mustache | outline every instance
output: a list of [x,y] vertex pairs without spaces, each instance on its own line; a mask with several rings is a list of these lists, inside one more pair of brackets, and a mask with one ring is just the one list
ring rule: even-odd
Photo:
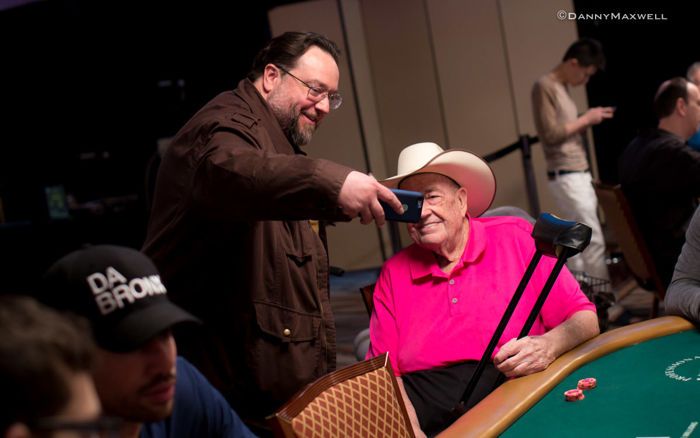
[[302,114],[306,116],[310,119],[317,123],[319,122],[318,117],[318,113],[313,113],[307,110],[303,110],[305,111],[300,111],[299,116],[298,114],[296,118],[298,119],[300,116]]

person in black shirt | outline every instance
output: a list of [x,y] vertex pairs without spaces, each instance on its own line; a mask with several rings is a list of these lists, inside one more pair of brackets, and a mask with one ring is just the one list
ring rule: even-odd
[[700,127],[700,92],[697,86],[680,77],[663,82],[655,96],[654,109],[659,121],[657,128],[639,136],[630,143],[622,155],[620,165],[620,180],[622,188],[630,203],[636,220],[649,247],[661,280],[668,286],[671,279],[676,261],[681,251],[688,225],[697,205],[697,199],[700,195],[700,152],[692,149],[685,143]]

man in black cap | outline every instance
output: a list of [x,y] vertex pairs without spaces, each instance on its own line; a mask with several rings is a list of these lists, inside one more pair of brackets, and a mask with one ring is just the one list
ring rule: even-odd
[[224,399],[194,367],[184,359],[176,356],[176,346],[171,331],[172,326],[184,322],[197,322],[195,318],[169,301],[157,270],[150,259],[138,251],[122,247],[104,245],[91,247],[71,253],[56,262],[44,276],[39,299],[57,309],[72,312],[89,320],[98,348],[93,376],[105,413],[123,418],[125,422],[121,432],[121,437],[137,437],[252,436]]

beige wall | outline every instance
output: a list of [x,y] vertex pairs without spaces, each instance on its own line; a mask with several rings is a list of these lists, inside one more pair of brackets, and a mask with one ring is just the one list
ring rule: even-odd
[[[483,156],[517,140],[518,132],[514,116],[508,70],[508,61],[504,48],[498,3],[494,1],[467,2],[459,0],[428,0],[427,4],[432,25],[436,57],[442,90],[449,136],[448,146],[461,147]],[[498,187],[495,205],[515,205],[527,209],[527,200],[522,191],[523,179],[518,154],[496,161],[492,166],[496,174]]]
[[[396,175],[398,155],[403,148],[417,142],[430,141],[445,145],[446,129],[431,41],[429,23],[423,0],[380,1],[374,0],[360,0],[364,30],[368,47],[367,51],[377,100],[377,105],[387,166],[387,176]],[[404,225],[399,224],[403,245],[410,244],[410,239]]]
[[422,0],[383,1],[371,0],[361,0],[362,16],[378,109],[384,147],[389,174],[396,175],[396,161],[399,153],[405,146],[422,141],[434,141],[441,144],[445,142],[444,117],[439,101],[439,92],[427,18]]
[[[513,103],[517,116],[519,133],[536,135],[532,113],[530,95],[532,84],[542,75],[559,63],[569,45],[578,38],[574,21],[559,21],[555,15],[558,10],[573,11],[572,0],[546,0],[538,1],[500,0],[507,54],[512,73]],[[540,202],[542,211],[558,213],[547,190],[546,167],[542,147],[535,145],[533,152]],[[577,87],[570,90],[580,112],[587,108],[587,101],[584,87]]]
[[[348,37],[344,42],[337,1],[317,0],[284,6],[269,12],[274,35],[289,30],[315,30],[344,45],[344,57],[341,66],[341,88],[344,98],[343,108],[329,118],[308,150],[311,156],[326,157],[362,170],[366,168],[359,128],[364,130],[371,169],[378,178],[395,174],[397,157],[403,147],[419,141],[433,141],[447,147],[462,147],[483,156],[517,140],[519,134],[536,135],[530,105],[530,89],[535,80],[558,63],[568,45],[577,38],[575,23],[556,19],[557,10],[573,10],[572,0],[340,0]],[[331,263],[350,270],[380,264],[378,235],[373,226],[365,227],[355,223],[342,224],[330,232]],[[498,181],[498,190],[494,206],[513,205],[529,210],[520,154],[516,152],[492,164]],[[534,163],[542,211],[556,211],[547,191],[544,159],[540,146],[534,146]],[[585,89],[579,88],[571,91],[580,111],[586,109]],[[352,63],[358,103],[353,97],[348,60]],[[404,232],[402,242],[410,242]]]

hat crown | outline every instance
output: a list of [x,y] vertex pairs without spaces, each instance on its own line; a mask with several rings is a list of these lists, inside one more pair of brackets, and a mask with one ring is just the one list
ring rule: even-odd
[[438,155],[444,152],[443,148],[436,144],[431,142],[424,142],[411,145],[403,149],[399,155],[397,172],[399,176],[410,173],[425,166]]
[[468,191],[468,213],[473,217],[479,216],[488,209],[495,197],[496,185],[495,176],[489,165],[481,158],[465,150],[454,148],[445,150],[434,142],[423,142],[408,146],[400,152],[397,169],[398,174],[379,182],[390,188],[398,188],[405,179],[413,175],[423,173],[434,173],[446,176]]
[[55,262],[42,278],[42,283],[37,297],[46,304],[57,309],[72,312],[86,318],[89,322],[98,345],[110,351],[130,351],[177,323],[196,319],[169,301],[166,296],[167,290],[153,261],[144,254],[131,248],[108,245],[97,245],[72,252]]

